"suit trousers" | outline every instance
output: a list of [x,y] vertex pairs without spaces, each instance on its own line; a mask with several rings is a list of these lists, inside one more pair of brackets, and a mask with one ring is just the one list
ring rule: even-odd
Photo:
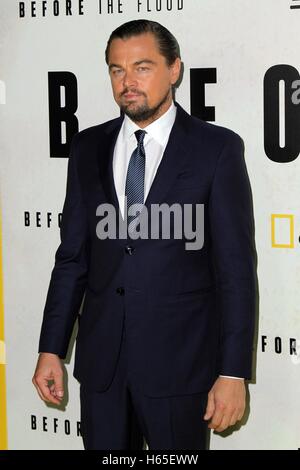
[[89,390],[82,383],[80,387],[80,396],[81,432],[85,450],[144,450],[147,443],[149,449],[184,450],[206,450],[209,434],[207,424],[203,419],[207,403],[207,392],[194,394],[163,397],[149,397],[144,395],[136,382],[130,374],[130,366],[126,352],[126,333],[124,324],[120,352],[114,376],[109,388],[101,392]]

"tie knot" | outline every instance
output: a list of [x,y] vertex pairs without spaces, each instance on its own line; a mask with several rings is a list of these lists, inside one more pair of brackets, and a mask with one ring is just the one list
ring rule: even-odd
[[146,131],[140,129],[136,131],[135,130],[135,135],[139,146],[143,141],[144,137],[146,133]]

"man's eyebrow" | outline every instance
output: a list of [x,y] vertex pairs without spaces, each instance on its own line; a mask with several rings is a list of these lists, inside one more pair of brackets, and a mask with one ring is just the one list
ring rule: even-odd
[[[134,65],[139,65],[143,63],[147,63],[149,64],[156,65],[156,62],[152,60],[148,59],[141,59],[141,60],[134,62],[133,66]],[[112,63],[112,64],[109,65],[109,69],[110,71],[113,67],[122,68],[122,66],[121,65]]]
[[155,61],[148,59],[142,59],[140,60],[135,62],[134,65],[138,65],[142,63],[146,63],[155,65],[156,63]]

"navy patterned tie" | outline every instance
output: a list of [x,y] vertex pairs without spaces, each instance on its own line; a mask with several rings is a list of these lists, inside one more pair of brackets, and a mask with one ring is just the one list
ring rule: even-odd
[[[131,205],[136,204],[144,204],[144,187],[145,165],[145,152],[144,148],[143,141],[146,131],[140,130],[140,129],[134,132],[138,143],[137,147],[132,154],[129,162],[126,180],[125,191],[125,195],[127,198],[127,215],[129,209]],[[128,216],[127,225],[129,225],[133,220],[138,218],[138,214],[134,216]],[[134,224],[131,224],[130,228],[133,228]]]

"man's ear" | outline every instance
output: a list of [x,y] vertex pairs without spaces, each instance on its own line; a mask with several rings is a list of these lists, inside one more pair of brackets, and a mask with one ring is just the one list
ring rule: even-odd
[[183,70],[183,63],[179,57],[177,57],[171,66],[171,75],[172,85],[182,80]]

